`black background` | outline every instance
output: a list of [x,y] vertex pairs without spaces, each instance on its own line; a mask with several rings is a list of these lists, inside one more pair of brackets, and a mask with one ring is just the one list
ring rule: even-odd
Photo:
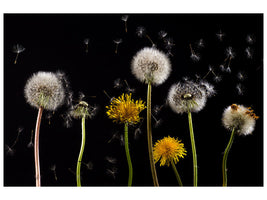
[[[221,166],[223,153],[231,135],[221,124],[221,118],[224,107],[234,103],[252,106],[259,117],[253,135],[236,137],[228,159],[228,186],[263,186],[263,14],[130,14],[128,21],[128,34],[124,30],[124,24],[121,18],[122,14],[4,14],[4,144],[11,146],[17,136],[17,128],[24,127],[14,148],[15,154],[11,156],[5,153],[4,158],[4,186],[35,186],[33,149],[27,147],[35,126],[37,111],[26,103],[23,92],[26,81],[35,72],[64,70],[77,100],[79,92],[83,92],[88,103],[98,106],[99,110],[94,119],[86,121],[86,143],[83,162],[93,162],[93,169],[88,171],[84,165],[82,169],[82,186],[127,186],[128,168],[124,150],[119,140],[109,141],[115,133],[123,134],[123,125],[117,125],[107,118],[105,108],[109,103],[109,98],[103,93],[103,89],[111,96],[117,96],[126,91],[124,80],[135,90],[133,98],[146,100],[146,85],[137,81],[130,71],[131,60],[138,50],[152,44],[145,38],[139,38],[136,33],[137,26],[144,26],[147,32],[159,49],[166,51],[163,41],[158,38],[158,31],[165,30],[175,43],[170,57],[172,65],[172,74],[162,85],[152,88],[152,107],[164,104],[171,85],[186,76],[194,80],[197,73],[202,77],[208,72],[209,65],[214,66],[214,71],[222,76],[222,82],[215,83],[211,74],[206,79],[214,84],[217,94],[208,100],[205,108],[198,113],[192,113],[198,159],[199,186],[222,186]],[[76,186],[75,175],[70,172],[69,168],[75,172],[81,139],[81,122],[75,119],[71,128],[65,128],[63,116],[68,107],[64,106],[55,112],[49,122],[46,111],[42,119],[40,135],[40,154],[42,186]],[[153,142],[168,135],[180,138],[184,143],[189,154],[176,165],[185,186],[191,186],[193,181],[192,158],[187,116],[176,114],[166,105],[156,117],[164,122],[157,128],[153,128]],[[133,186],[153,186],[148,157],[146,135],[146,119],[141,126],[142,134],[137,139],[132,135],[137,127],[130,127],[129,132],[130,151],[134,170]],[[156,164],[160,186],[178,186],[171,167],[160,167]],[[236,55],[231,64],[232,73],[228,74],[220,71],[218,67],[226,57],[225,50],[231,45]],[[15,55],[12,51],[12,46],[17,43],[21,44],[27,49],[18,57],[18,63],[14,65]],[[202,57],[198,63],[191,61],[189,43]],[[113,39],[122,38],[123,42],[119,45],[118,54],[114,54],[115,46]],[[239,95],[235,87],[238,83],[242,83],[245,89],[244,95]],[[113,81],[119,77],[122,81],[122,89],[113,88]],[[253,50],[253,59],[246,58],[245,50],[248,46]],[[244,71],[248,77],[241,82],[237,77],[238,71]],[[90,38],[88,55],[85,52],[85,46],[83,42],[84,38]],[[114,167],[118,170],[115,179],[106,172]],[[203,38],[206,47],[198,50],[196,42]],[[246,40],[248,33],[255,38],[254,44],[249,44]],[[56,181],[50,167],[55,163],[58,180]],[[226,36],[221,41],[215,36],[221,30]],[[116,164],[108,163],[106,156],[116,158]],[[141,116],[146,118],[146,111],[142,111]]]

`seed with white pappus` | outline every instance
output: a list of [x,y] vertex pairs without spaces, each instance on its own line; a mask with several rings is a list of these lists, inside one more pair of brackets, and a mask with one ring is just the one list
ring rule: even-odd
[[56,110],[56,109],[64,103],[65,94],[65,90],[61,80],[56,73],[48,72],[37,72],[30,77],[27,82],[24,89],[24,92],[26,100],[31,106],[38,108],[42,107],[43,108],[52,111]]
[[164,53],[154,48],[144,47],[146,48],[141,49],[133,58],[131,65],[131,68],[132,72],[137,79],[142,82],[150,83],[154,85],[159,85],[163,83],[168,77],[170,75],[171,69],[171,64],[169,59],[167,55]]

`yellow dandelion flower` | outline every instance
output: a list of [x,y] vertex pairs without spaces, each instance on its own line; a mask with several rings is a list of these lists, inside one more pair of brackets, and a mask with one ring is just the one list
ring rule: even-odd
[[172,160],[175,164],[178,162],[179,162],[179,158],[184,158],[184,155],[185,157],[187,151],[185,150],[184,145],[182,142],[177,139],[176,139],[169,136],[168,137],[164,137],[163,139],[157,141],[154,146],[154,151],[153,151],[155,163],[157,163],[160,159],[160,166],[164,166],[165,165],[169,166]]
[[109,106],[106,106],[107,110],[108,109],[106,113],[111,120],[112,118],[114,122],[121,123],[137,124],[140,120],[139,113],[146,108],[146,107],[143,101],[142,100],[138,100],[134,101],[131,97],[132,94],[130,92],[129,96],[128,94],[123,94],[117,98],[114,98]]

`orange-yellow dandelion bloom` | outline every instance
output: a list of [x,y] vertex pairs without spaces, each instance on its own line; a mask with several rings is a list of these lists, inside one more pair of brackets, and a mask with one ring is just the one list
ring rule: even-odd
[[108,109],[106,113],[111,120],[112,118],[114,122],[121,123],[137,124],[140,120],[140,118],[139,113],[146,108],[146,107],[143,101],[142,100],[138,100],[134,101],[131,97],[132,94],[130,92],[129,96],[128,94],[123,94],[117,98],[114,98],[109,106],[106,106],[107,110]]
[[156,164],[160,159],[160,166],[164,166],[165,165],[169,166],[172,160],[175,164],[178,162],[179,162],[179,158],[184,158],[184,155],[185,157],[187,151],[185,150],[184,145],[182,142],[177,139],[176,139],[169,136],[168,137],[164,137],[163,139],[157,141],[154,146],[153,153],[154,159]]

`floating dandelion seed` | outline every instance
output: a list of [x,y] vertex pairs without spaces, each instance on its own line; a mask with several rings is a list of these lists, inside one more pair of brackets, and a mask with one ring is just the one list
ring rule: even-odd
[[92,162],[91,161],[87,162],[89,163],[81,162],[86,166],[87,170],[93,170],[93,166],[94,166]]
[[256,41],[255,40],[253,36],[251,35],[247,35],[246,39],[247,43],[251,45],[252,44]]
[[165,47],[168,51],[172,51],[170,50],[174,47],[172,46],[175,46],[174,40],[172,38],[168,37],[169,38],[164,39],[164,43]]
[[105,159],[108,163],[115,164],[117,163],[117,159],[113,157],[109,156],[106,156]]
[[125,79],[124,81],[126,85],[126,92],[129,93],[135,93],[135,89],[130,87],[127,81]]
[[222,81],[222,77],[218,75],[216,76],[214,76],[213,80],[217,83]]
[[153,109],[153,113],[156,115],[158,115],[164,106],[164,104],[162,105],[155,105]]
[[226,70],[224,65],[222,64],[220,65],[219,66],[220,70],[223,72]]
[[175,174],[178,182],[180,186],[182,186],[182,182],[178,172],[175,166],[176,163],[179,162],[179,158],[184,158],[185,155],[186,157],[186,151],[182,142],[177,139],[176,139],[169,136],[168,137],[164,137],[163,139],[157,141],[154,146],[153,150],[154,154],[154,158],[155,162],[156,163],[160,161],[160,166],[168,166],[171,164]]
[[162,119],[158,119],[160,120],[156,120],[154,126],[156,128],[158,128],[162,123]]
[[83,41],[85,45],[85,52],[88,53],[89,41],[91,40],[89,38],[85,38]]
[[115,49],[115,54],[119,53],[118,52],[118,47],[121,42],[122,44],[122,40],[123,39],[119,38],[112,41],[115,43],[116,46]]
[[52,172],[54,176],[55,181],[57,181],[58,180],[56,172],[56,166],[54,163],[50,168],[50,169]]
[[238,80],[243,81],[246,79],[246,74],[243,72],[238,72],[237,76]]
[[13,156],[15,152],[16,151],[9,146],[5,144],[5,150],[7,155],[9,156]]
[[121,79],[119,78],[115,80],[113,86],[114,84],[113,88],[119,89],[123,87],[122,86]]
[[221,30],[216,34],[216,35],[219,40],[222,41],[225,35]]
[[45,114],[47,115],[44,117],[48,120],[49,126],[51,124],[51,120],[53,116],[53,112],[49,112]]
[[[15,141],[13,143],[10,147],[11,148],[6,148],[7,150],[11,152],[12,149],[14,153],[14,150],[13,150],[16,144],[18,143],[19,139],[19,138],[21,134],[24,129],[23,127],[18,127],[17,131],[17,135]],[[12,156],[14,154],[13,152]],[[9,147],[8,144],[7,146]],[[11,156],[11,153],[10,154]]]
[[167,32],[163,30],[161,30],[158,34],[158,35],[160,39],[164,39],[167,35]]
[[252,59],[252,55],[253,53],[250,47],[247,47],[245,50],[246,57],[249,59]]
[[243,95],[245,90],[244,86],[240,83],[236,85],[236,90],[238,94],[239,95]]
[[166,54],[154,48],[150,48],[146,47],[137,52],[137,53],[134,57],[131,64],[131,68],[132,72],[139,81],[153,84],[154,85],[159,85],[163,83],[168,77],[171,71],[171,66],[170,61]]
[[17,61],[19,54],[23,52],[24,50],[25,52],[25,49],[22,45],[18,44],[17,44],[13,46],[13,50],[12,48],[13,53],[16,53],[16,57],[14,63],[15,65],[17,62]]
[[203,39],[201,38],[197,43],[198,48],[202,48],[205,47],[205,44]]
[[47,72],[40,72],[33,74],[27,82],[24,89],[25,97],[28,103],[32,106],[39,109],[37,118],[35,134],[34,150],[35,164],[35,170],[36,186],[39,187],[41,186],[40,170],[39,151],[39,134],[42,115],[44,109],[51,111],[54,111],[64,103],[65,93],[65,89],[63,85],[61,77],[59,77],[57,73]]
[[27,146],[28,148],[32,148],[34,146],[33,143],[33,129],[31,132],[31,136],[30,141]]
[[231,73],[231,68],[229,66],[224,70],[228,73]]
[[191,45],[192,44],[189,44],[191,53],[190,57],[192,60],[196,62],[200,60],[200,56],[197,54],[196,54]]
[[114,141],[115,140],[119,140],[120,138],[119,132],[114,132],[116,133],[112,134],[112,136],[108,141],[107,143],[110,143]]
[[244,107],[243,105],[231,104],[233,105],[227,107],[224,111],[222,118],[222,122],[224,127],[227,129],[232,131],[230,139],[224,153],[222,165],[223,173],[222,172],[223,180],[223,186],[227,186],[227,160],[229,152],[233,143],[234,137],[235,134],[240,135],[247,135],[251,134],[254,130],[255,125],[256,121],[259,117],[257,116],[256,115],[250,107]]
[[227,48],[226,51],[226,55],[229,57],[234,58],[235,56],[235,54],[232,47],[231,46]]
[[107,169],[106,172],[106,174],[110,176],[115,180],[116,178],[117,172],[118,174],[118,169],[115,167],[110,168],[112,169]]
[[121,18],[122,21],[124,21],[125,29],[126,34],[127,32],[127,23],[129,16],[130,15],[123,15]]
[[138,37],[142,38],[145,37],[151,42],[153,48],[154,47],[156,46],[149,35],[147,33],[146,29],[144,27],[140,26],[139,28],[138,26],[136,32]]
[[217,77],[217,75],[215,74],[213,66],[209,66],[208,72],[207,73],[202,79],[204,80],[210,73],[215,77]]
[[139,127],[135,129],[134,134],[134,139],[137,140],[140,136],[142,133],[141,128]]

